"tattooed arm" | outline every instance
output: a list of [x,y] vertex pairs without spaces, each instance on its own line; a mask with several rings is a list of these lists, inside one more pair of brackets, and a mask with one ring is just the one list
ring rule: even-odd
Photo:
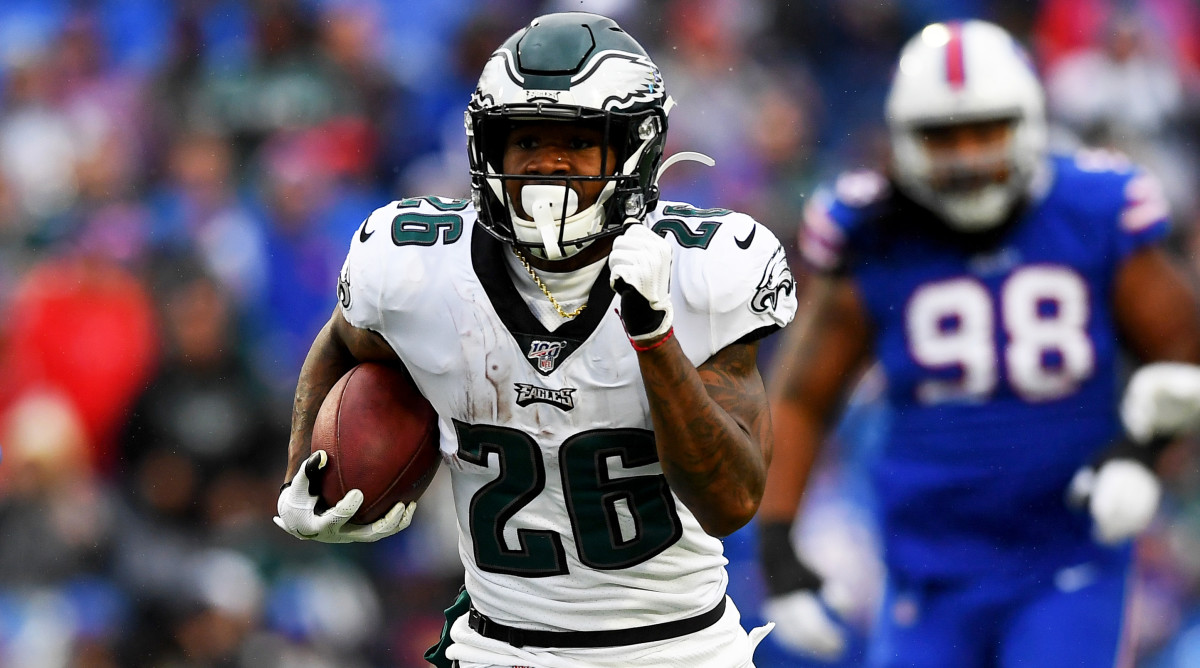
[[309,455],[313,429],[317,414],[324,399],[332,387],[346,372],[359,363],[369,361],[399,364],[399,358],[389,344],[376,332],[355,327],[346,321],[339,308],[335,308],[331,318],[314,339],[300,372],[294,402],[285,481],[290,481]]
[[757,510],[765,484],[768,454],[771,446],[771,423],[764,385],[756,365],[758,344],[730,344],[696,369],[689,360],[674,337],[651,350],[638,353],[639,363],[649,402],[659,457],[669,485],[709,534],[722,538],[746,524]]

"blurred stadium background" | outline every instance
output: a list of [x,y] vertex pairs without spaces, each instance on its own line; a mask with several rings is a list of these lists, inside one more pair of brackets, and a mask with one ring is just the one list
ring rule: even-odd
[[[679,166],[664,184],[668,198],[747,211],[792,245],[801,207],[816,183],[845,168],[878,164],[887,144],[880,112],[892,62],[904,38],[929,21],[975,16],[999,22],[1024,40],[1047,84],[1057,146],[1106,145],[1127,152],[1163,177],[1175,208],[1174,249],[1195,265],[1200,84],[1200,8],[1194,0],[618,0],[394,2],[390,0],[1,0],[0,5],[0,609],[0,667],[416,667],[441,628],[441,614],[462,581],[445,481],[436,482],[408,531],[375,545],[334,546],[297,542],[270,524],[282,471],[292,390],[307,345],[334,305],[335,277],[354,229],[372,208],[403,195],[468,195],[462,112],[486,55],[525,21],[545,11],[584,9],[611,15],[648,47],[679,105],[672,116],[668,151],[699,150],[716,158],[717,167]],[[1140,542],[1134,639],[1141,668],[1200,667],[1200,450],[1184,447],[1165,466],[1169,498],[1152,532]],[[843,666],[856,665],[882,578],[861,468],[886,417],[866,382],[826,458],[798,534],[811,562],[861,595],[861,609],[848,620],[856,639]],[[750,527],[729,538],[731,593],[753,625],[762,593]],[[758,666],[810,665],[768,641],[758,653]],[[770,346],[761,364],[771,374]]]

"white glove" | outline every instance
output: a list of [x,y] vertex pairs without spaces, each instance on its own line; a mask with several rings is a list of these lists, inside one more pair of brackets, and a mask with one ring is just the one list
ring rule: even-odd
[[828,581],[819,592],[809,589],[801,589],[780,596],[767,598],[763,610],[766,620],[775,622],[774,634],[778,642],[786,648],[799,654],[812,656],[825,661],[835,661],[841,658],[846,646],[845,633],[828,608],[834,608],[833,612],[843,615],[848,606],[837,604],[838,599],[849,599],[831,590]]
[[621,296],[621,317],[630,339],[636,342],[654,339],[663,335],[672,328],[673,310],[669,292],[673,256],[671,243],[639,222],[627,225],[623,233],[615,238],[608,261],[610,272],[610,284]]
[[1200,366],[1170,362],[1161,362],[1142,366],[1132,375],[1124,394],[1121,407],[1121,417],[1127,433],[1138,443],[1147,443],[1154,437],[1172,437],[1182,432],[1200,427]]
[[1081,469],[1074,477],[1071,483],[1071,496],[1077,499],[1087,499],[1088,508],[1094,523],[1093,531],[1095,539],[1102,544],[1115,545],[1132,538],[1146,529],[1156,513],[1162,493],[1161,484],[1155,474],[1141,462],[1126,458],[1113,458],[1101,464],[1098,471],[1089,466]]
[[327,543],[372,542],[399,532],[409,526],[416,507],[415,501],[408,504],[398,503],[383,517],[368,525],[347,524],[349,520],[363,503],[363,496],[360,490],[352,489],[334,506],[319,514],[315,510],[319,496],[310,492],[310,479],[326,466],[328,458],[324,450],[318,450],[310,456],[295,475],[292,481],[281,490],[277,505],[278,515],[273,518],[275,524],[290,534],[303,540],[315,540]]

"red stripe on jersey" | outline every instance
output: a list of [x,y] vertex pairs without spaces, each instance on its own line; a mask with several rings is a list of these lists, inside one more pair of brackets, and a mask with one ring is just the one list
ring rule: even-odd
[[952,22],[947,25],[950,32],[950,36],[946,46],[946,78],[952,89],[960,89],[965,83],[965,77],[964,54],[962,36],[962,27],[960,23]]

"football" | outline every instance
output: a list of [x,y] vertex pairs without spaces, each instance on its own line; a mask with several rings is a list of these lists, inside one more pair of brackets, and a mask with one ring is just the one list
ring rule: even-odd
[[363,503],[349,522],[356,524],[368,524],[382,517],[398,502],[410,502],[420,497],[432,480],[440,462],[437,414],[403,368],[374,363],[362,363],[351,369],[333,386],[320,407],[314,426],[310,452],[325,449],[329,460],[320,481],[320,510],[333,505],[352,489],[359,489],[364,495]]

